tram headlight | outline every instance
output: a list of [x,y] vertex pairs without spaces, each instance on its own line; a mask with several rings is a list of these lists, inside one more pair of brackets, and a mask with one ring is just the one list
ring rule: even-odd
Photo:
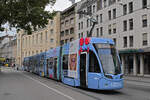
[[114,78],[110,75],[106,75],[104,76],[110,79],[112,79]]

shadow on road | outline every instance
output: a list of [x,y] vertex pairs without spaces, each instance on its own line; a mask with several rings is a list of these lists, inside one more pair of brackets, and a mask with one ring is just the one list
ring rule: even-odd
[[97,90],[84,88],[78,88],[85,91],[92,92],[99,94],[112,95],[117,95],[124,94],[122,92],[115,90]]

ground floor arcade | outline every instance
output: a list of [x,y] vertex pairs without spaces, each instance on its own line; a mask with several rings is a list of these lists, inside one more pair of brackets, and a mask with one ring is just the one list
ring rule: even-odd
[[140,76],[150,76],[150,52],[143,52],[139,53],[121,53],[120,55],[122,62],[122,70],[125,75],[129,75]]

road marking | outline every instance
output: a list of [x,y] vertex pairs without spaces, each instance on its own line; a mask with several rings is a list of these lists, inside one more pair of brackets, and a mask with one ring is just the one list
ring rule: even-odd
[[43,83],[27,75],[23,74],[24,76],[42,85],[55,92],[71,100],[76,100],[70,96],[67,95],[55,89],[50,87]]

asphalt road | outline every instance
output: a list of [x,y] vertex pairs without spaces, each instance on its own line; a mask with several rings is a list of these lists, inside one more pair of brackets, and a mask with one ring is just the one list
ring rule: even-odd
[[150,100],[150,83],[141,83],[133,81],[125,81],[125,86],[123,89],[114,91],[104,91],[92,90],[86,89],[76,88],[69,86],[63,84],[59,82],[57,82],[53,80],[41,77],[38,76],[31,73],[25,72],[21,72],[13,70],[13,69],[6,68],[1,70],[3,71],[1,72],[0,73],[0,100]]

